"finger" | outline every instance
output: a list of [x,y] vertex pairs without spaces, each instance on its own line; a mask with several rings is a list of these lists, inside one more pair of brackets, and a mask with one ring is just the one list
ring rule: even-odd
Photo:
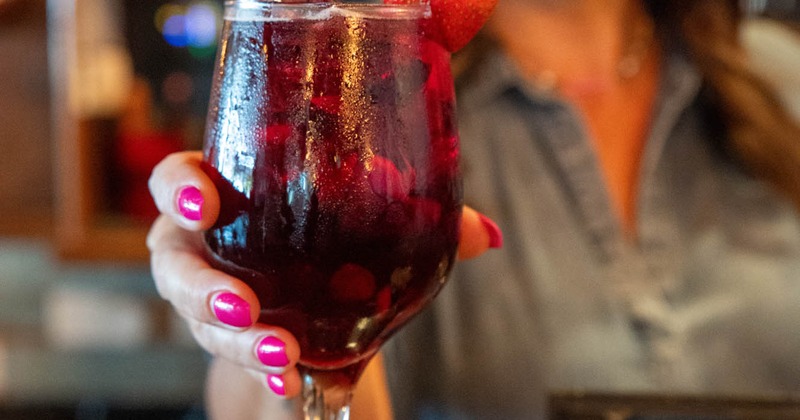
[[265,375],[258,371],[250,370],[246,371],[262,382],[273,395],[286,400],[296,397],[302,392],[302,380],[298,370],[294,367],[281,374],[274,374],[270,373]]
[[300,348],[295,338],[287,331],[282,328],[258,324],[244,331],[234,331],[189,319],[188,323],[191,331],[197,343],[207,351],[215,356],[224,358],[244,368],[271,374],[284,374],[295,366],[300,356]]
[[480,255],[489,249],[495,249],[503,247],[503,237],[502,232],[496,223],[484,215],[469,207],[465,206],[462,213],[461,234],[458,251],[458,259],[463,260],[474,258]]
[[[264,373],[256,371],[244,369],[222,358],[214,358],[210,364],[208,370],[206,384],[206,409],[211,419],[254,418],[285,419],[295,419],[302,418],[301,408],[298,400],[286,401],[274,397],[275,393],[269,390]],[[300,394],[300,381],[299,374],[295,373],[283,374],[284,383],[290,383],[286,390],[286,399]]]
[[203,257],[202,243],[199,232],[190,232],[180,228],[170,218],[161,215],[151,229],[147,242],[151,252],[151,271],[159,294],[171,303],[182,316],[205,323],[237,329],[250,327],[258,317],[260,306],[257,298],[250,287],[240,280],[211,267]]
[[219,215],[219,195],[212,181],[201,169],[202,153],[192,151],[171,154],[159,163],[154,169],[149,180],[150,191],[157,206],[161,213],[168,215],[183,228],[196,231],[206,229],[213,225]]

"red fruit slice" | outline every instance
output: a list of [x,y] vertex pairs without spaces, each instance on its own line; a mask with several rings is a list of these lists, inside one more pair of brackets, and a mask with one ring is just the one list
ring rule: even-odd
[[293,130],[292,126],[281,124],[274,125],[266,127],[265,139],[268,146],[275,148],[281,148],[285,146],[287,140],[291,137]]
[[437,23],[443,45],[450,51],[454,52],[465,46],[477,33],[486,22],[497,4],[497,0],[430,0],[433,21]]
[[381,156],[375,156],[372,162],[373,169],[367,177],[373,192],[379,196],[387,199],[391,201],[401,201],[408,197],[411,188],[413,183],[413,171],[402,172],[396,167],[392,161]]
[[329,285],[330,291],[334,299],[340,302],[356,302],[368,300],[375,294],[376,284],[374,275],[370,271],[363,267],[353,263],[349,263],[342,266],[335,272],[330,281]]
[[386,286],[378,292],[376,298],[376,313],[379,314],[384,312],[390,309],[392,303],[391,300],[391,286]]
[[[430,0],[432,15],[434,21],[438,27],[440,41],[450,52],[454,52],[465,46],[477,33],[486,22],[494,9],[498,0]],[[400,5],[417,4],[421,0],[384,0],[384,4],[393,4]]]
[[337,96],[319,96],[311,99],[311,103],[315,106],[329,114],[338,115],[339,111],[341,107],[341,97]]

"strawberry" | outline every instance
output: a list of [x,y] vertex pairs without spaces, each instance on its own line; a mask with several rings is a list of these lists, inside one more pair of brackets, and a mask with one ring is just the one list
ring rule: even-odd
[[335,272],[330,280],[329,289],[334,299],[340,302],[357,302],[369,300],[375,293],[376,285],[375,276],[367,269],[354,263],[347,263],[342,266]]
[[390,309],[392,304],[391,287],[387,285],[378,292],[376,296],[376,314],[381,314],[386,311]]
[[438,26],[442,43],[449,51],[454,52],[465,46],[477,33],[486,22],[497,4],[497,0],[429,0],[433,19]]
[[[465,46],[477,33],[486,22],[494,9],[498,0],[429,0],[433,19],[437,28],[440,41],[450,52],[454,52]],[[384,0],[385,4],[405,5],[417,3],[421,0]]]
[[381,156],[375,156],[372,161],[373,168],[368,177],[369,183],[373,192],[377,195],[391,201],[400,201],[405,200],[408,196],[414,181],[414,174],[413,170],[402,172],[398,169],[392,161]]

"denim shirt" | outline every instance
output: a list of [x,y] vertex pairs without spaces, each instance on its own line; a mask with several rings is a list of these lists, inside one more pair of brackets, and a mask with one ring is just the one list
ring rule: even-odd
[[459,264],[435,303],[390,341],[386,349],[386,366],[397,419],[544,419],[548,394],[564,390],[742,395],[800,392],[800,218],[790,203],[764,183],[749,176],[723,152],[721,132],[708,123],[706,106],[699,93],[703,82],[689,63],[676,53],[666,60],[652,127],[644,151],[637,205],[637,240],[627,240],[612,208],[586,127],[572,107],[551,95],[525,84],[507,58],[496,54],[486,63],[480,78],[459,93],[459,116],[467,203],[496,220],[505,234],[505,248]]

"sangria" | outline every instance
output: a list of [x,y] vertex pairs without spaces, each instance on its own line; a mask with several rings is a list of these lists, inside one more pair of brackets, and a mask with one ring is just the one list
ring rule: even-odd
[[[242,0],[228,2],[209,112],[203,166],[219,189],[222,208],[217,224],[204,234],[210,259],[217,268],[241,278],[256,292],[262,307],[260,322],[284,327],[296,336],[301,346],[300,367],[313,398],[325,397],[328,408],[346,418],[348,392],[373,354],[387,338],[427,304],[443,286],[454,260],[459,234],[462,199],[453,81],[450,71],[450,53],[434,38],[428,4],[373,4],[351,1],[300,3]],[[332,389],[345,390],[345,397],[325,395]]]

